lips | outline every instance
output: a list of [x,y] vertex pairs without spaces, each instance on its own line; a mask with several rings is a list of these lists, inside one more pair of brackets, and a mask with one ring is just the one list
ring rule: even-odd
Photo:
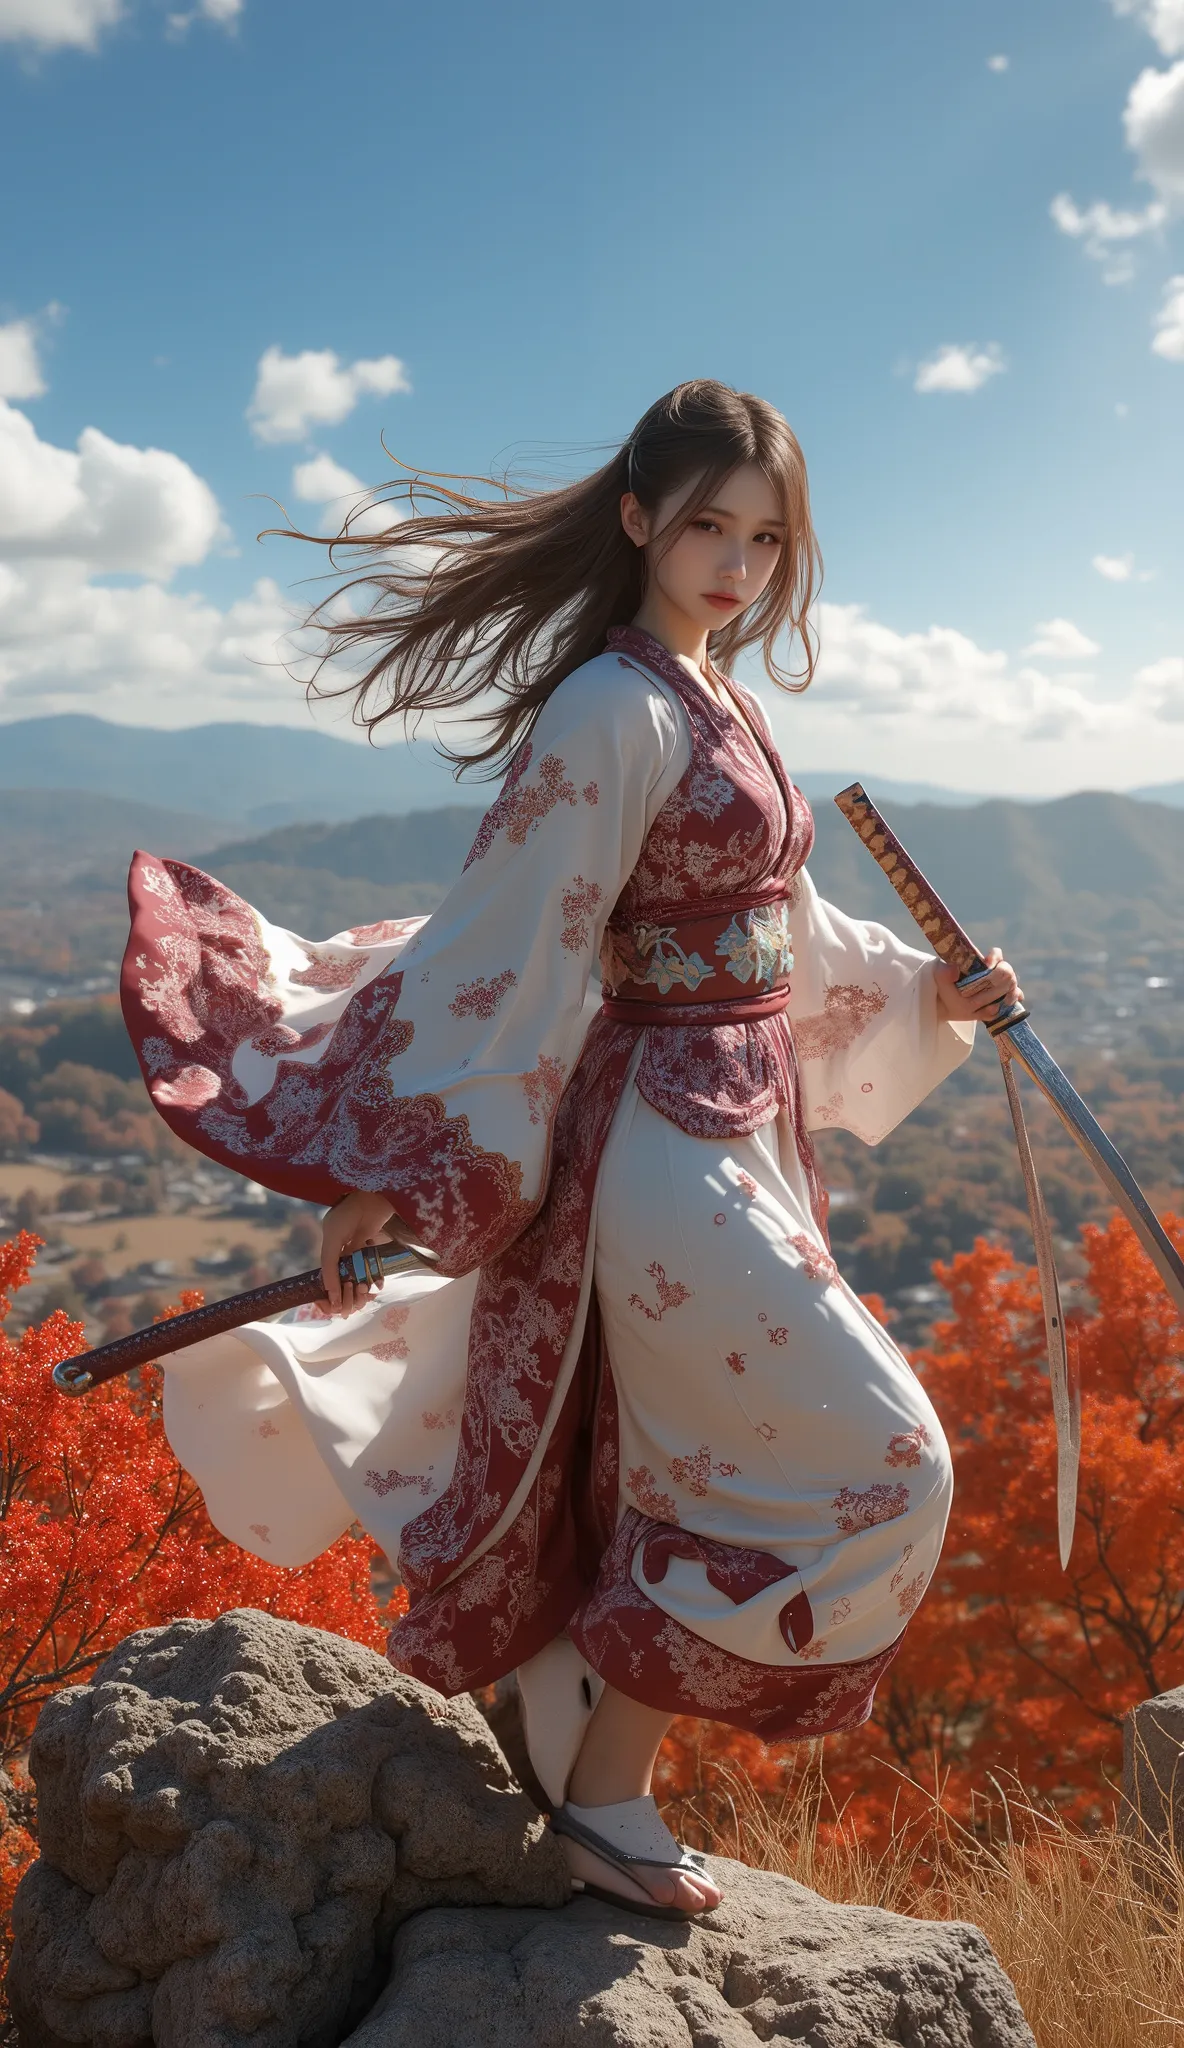
[[739,607],[740,601],[736,596],[720,593],[705,593],[705,600],[715,608],[724,611],[732,611]]

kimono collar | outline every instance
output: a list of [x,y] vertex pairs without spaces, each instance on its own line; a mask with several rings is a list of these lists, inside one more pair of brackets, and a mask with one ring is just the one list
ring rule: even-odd
[[[612,650],[634,656],[671,682],[684,687],[694,681],[687,668],[658,640],[648,632],[633,625],[612,627],[607,634],[607,647]],[[704,687],[702,693],[709,703],[713,701]]]
[[[814,835],[813,816],[807,801],[790,780],[776,746],[757,729],[753,731],[702,687],[696,692],[705,708],[740,733],[771,775],[781,797],[786,825],[779,861],[790,858],[794,872],[804,863],[812,847]],[[697,688],[687,668],[654,636],[633,625],[609,628],[606,638],[606,648],[643,663],[683,693]]]

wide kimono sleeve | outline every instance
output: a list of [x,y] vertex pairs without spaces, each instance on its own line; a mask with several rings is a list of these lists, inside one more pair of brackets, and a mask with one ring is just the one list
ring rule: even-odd
[[950,1021],[939,1006],[934,975],[936,956],[906,945],[881,924],[853,919],[821,898],[804,868],[796,879],[792,919],[794,962],[790,1016],[800,1072],[807,1128],[844,1128],[870,1144],[877,1143],[969,1055],[974,1039],[975,1025]]
[[195,1148],[280,1192],[327,1204],[354,1189],[386,1192],[413,1236],[436,1252],[445,1273],[459,1274],[485,1263],[518,1235],[545,1193],[554,1112],[581,1050],[590,1014],[589,981],[605,923],[638,857],[650,820],[685,766],[685,740],[666,694],[633,671],[600,656],[566,679],[548,702],[481,825],[461,876],[431,917],[357,927],[317,945],[271,925],[223,886],[185,864],[137,855],[130,886],[134,922],[122,976],[124,1009],[154,1103],[171,1126]]

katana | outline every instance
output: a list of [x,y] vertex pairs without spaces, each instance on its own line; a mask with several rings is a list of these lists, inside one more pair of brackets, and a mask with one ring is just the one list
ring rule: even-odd
[[[249,1323],[306,1304],[328,1301],[320,1269],[284,1278],[164,1320],[59,1363],[53,1370],[53,1383],[65,1394],[80,1395],[141,1365]],[[390,1275],[432,1270],[438,1264],[433,1253],[423,1247],[394,1244],[369,1245],[338,1260],[340,1282],[379,1287]]]
[[[1048,1220],[1027,1135],[1013,1063],[1022,1067],[1040,1088],[1130,1224],[1176,1307],[1184,1314],[1184,1260],[1163,1229],[1126,1162],[1031,1027],[1027,1008],[1015,1002],[986,1024],[999,1053],[1027,1193],[1042,1296],[1057,1445],[1058,1536],[1061,1567],[1068,1568],[1074,1530],[1080,1449],[1080,1384],[1077,1363],[1068,1348]],[[938,956],[959,970],[959,988],[969,988],[992,970],[900,843],[860,784],[855,782],[833,799],[881,868]]]

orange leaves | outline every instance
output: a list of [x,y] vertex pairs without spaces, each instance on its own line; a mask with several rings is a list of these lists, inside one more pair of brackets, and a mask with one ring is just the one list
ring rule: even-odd
[[1088,1819],[1108,1805],[1106,1782],[1119,1769],[1122,1715],[1131,1704],[1184,1679],[1184,1334],[1157,1277],[1125,1222],[1115,1217],[1108,1226],[1083,1229],[1089,1305],[1069,1314],[1083,1380],[1083,1442],[1077,1525],[1070,1571],[1062,1574],[1056,1554],[1056,1449],[1036,1275],[1013,1270],[1007,1252],[983,1242],[936,1272],[951,1294],[952,1314],[915,1362],[950,1438],[955,1464],[955,1501],[939,1576],[884,1684],[871,1729],[847,1744],[852,1758],[877,1752],[928,1778],[925,1735],[964,1791],[987,1770],[1016,1771],[1028,1790]]
[[[52,1387],[52,1365],[84,1349],[84,1329],[59,1312],[14,1342],[0,1330],[0,1761],[20,1750],[45,1699],[61,1684],[85,1679],[124,1634],[184,1614],[210,1617],[237,1605],[251,1606],[353,1637],[381,1650],[387,1633],[369,1585],[374,1544],[360,1532],[349,1532],[312,1564],[291,1572],[248,1555],[222,1538],[209,1522],[199,1490],[177,1464],[163,1432],[159,1370],[147,1367],[135,1383],[121,1378],[73,1400]],[[28,1275],[39,1240],[24,1232],[13,1244],[0,1245],[0,1312]],[[201,1295],[185,1294],[180,1309],[200,1306]]]
[[37,1249],[43,1241],[32,1233],[21,1229],[15,1239],[0,1242],[0,1322],[6,1317],[11,1306],[11,1295],[28,1281]]
[[[941,1566],[881,1686],[869,1725],[825,1744],[829,1798],[871,1842],[889,1840],[893,1812],[923,1816],[926,1800],[904,1781],[943,1791],[950,1810],[968,1817],[989,1773],[1015,1774],[1028,1793],[1089,1824],[1108,1813],[1120,1767],[1122,1715],[1134,1702],[1184,1682],[1184,1329],[1128,1225],[1116,1218],[1081,1232],[1088,1271],[1085,1305],[1069,1312],[1083,1382],[1083,1440],[1078,1515],[1070,1572],[1060,1571],[1056,1542],[1056,1454],[1039,1291],[1034,1271],[1016,1270],[1006,1249],[983,1241],[934,1271],[950,1294],[951,1311],[914,1362],[949,1437],[955,1465],[955,1498]],[[684,1796],[709,1780],[713,1756],[740,1762],[764,1792],[788,1786],[801,1758],[701,1724],[677,1723],[663,1755],[663,1790]],[[1164,1227],[1180,1243],[1184,1225],[1169,1216]]]

